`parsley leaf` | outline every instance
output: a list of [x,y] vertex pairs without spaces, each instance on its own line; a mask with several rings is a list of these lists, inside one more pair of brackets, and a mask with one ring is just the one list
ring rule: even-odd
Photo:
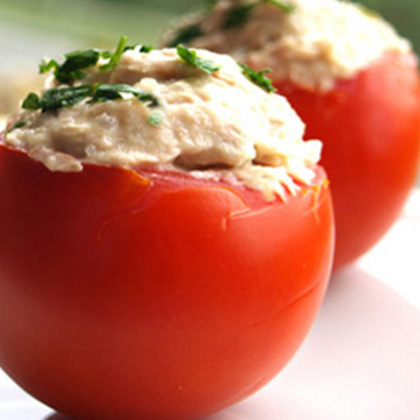
[[117,46],[115,52],[111,54],[109,61],[109,62],[99,67],[99,70],[104,71],[106,71],[112,69],[117,66],[121,58],[122,54],[126,51],[126,46],[128,41],[128,37],[122,36],[119,41]]
[[179,44],[187,44],[189,43],[198,37],[202,36],[203,32],[199,24],[195,24],[186,27],[179,30],[176,35],[171,41],[169,44],[169,47],[175,47]]
[[284,1],[278,0],[263,0],[264,2],[269,3],[279,8],[288,13],[292,12],[295,10],[295,6],[292,4]]
[[261,0],[248,4],[240,5],[232,7],[229,11],[222,25],[222,29],[231,29],[242,25],[246,23],[251,17],[252,13],[259,3],[264,2],[269,3],[279,8],[288,13],[295,10],[295,6],[287,1],[279,0]]
[[276,92],[276,89],[272,85],[273,81],[264,75],[269,73],[273,70],[267,69],[257,72],[251,69],[247,66],[241,63],[238,63],[242,70],[244,75],[250,80],[257,85],[265,90],[270,93],[272,92]]
[[65,61],[60,66],[54,59],[47,63],[41,63],[40,70],[42,74],[54,68],[54,76],[59,83],[67,84],[71,84],[76,80],[80,80],[85,77],[86,73],[82,71],[96,65],[101,55],[99,50],[92,49],[88,50],[81,50],[72,52],[65,54]]
[[123,53],[130,49],[139,49],[139,52],[150,52],[154,47],[141,45],[127,46],[128,37],[122,36],[119,41],[117,46],[114,52],[96,49],[80,50],[75,51],[65,54],[65,61],[60,65],[56,60],[42,60],[40,64],[39,69],[41,74],[54,70],[54,76],[59,83],[71,85],[78,80],[82,80],[86,75],[86,70],[95,66],[98,62],[100,58],[108,59],[109,61],[99,67],[99,71],[107,71],[115,68],[118,64]]
[[22,104],[23,108],[29,110],[43,110],[41,112],[54,111],[60,108],[72,106],[90,97],[92,102],[104,102],[110,100],[124,99],[123,93],[130,94],[150,107],[155,107],[160,105],[160,101],[153,94],[142,91],[130,85],[120,84],[101,84],[97,83],[92,85],[82,85],[74,87],[58,87],[52,88],[44,92],[41,98],[33,92],[29,94]]
[[146,53],[147,53],[151,52],[154,48],[153,46],[149,45],[137,45],[132,48],[130,47],[126,47],[126,51],[128,49],[137,49],[138,47],[139,52]]
[[36,110],[41,108],[41,103],[39,98],[38,95],[33,92],[30,92],[25,99],[22,104],[22,108],[28,110]]
[[42,112],[53,111],[63,107],[70,107],[80,102],[88,97],[92,95],[93,89],[93,85],[82,85],[75,87],[66,87],[52,88],[46,91],[43,95],[40,100],[40,105]]
[[120,99],[124,99],[122,93],[131,94],[137,98],[137,99],[151,107],[155,107],[160,105],[160,101],[152,94],[147,92],[142,91],[130,85],[124,84],[104,84],[96,84],[94,88],[94,93],[92,97],[92,102],[104,102],[110,100]]
[[211,11],[215,6],[217,4],[219,0],[205,0],[204,3],[205,10]]
[[152,112],[149,116],[147,120],[148,123],[153,126],[158,126],[162,124],[163,120],[163,116],[161,113],[157,112]]
[[214,72],[220,70],[221,66],[209,60],[203,59],[197,56],[196,50],[189,49],[180,43],[177,47],[177,53],[180,58],[185,62],[192,65],[210,75]]
[[14,130],[20,128],[21,128],[27,124],[27,122],[25,121],[18,121],[20,122],[16,122],[11,128],[6,131],[6,134],[8,134]]
[[237,27],[242,25],[250,19],[252,12],[257,4],[249,4],[247,5],[242,5],[231,8],[222,25],[222,29],[229,29]]
[[53,59],[48,61],[48,62],[43,59],[40,64],[39,66],[39,70],[40,74],[43,74],[48,72],[53,69],[55,69],[59,67],[59,64],[54,60]]

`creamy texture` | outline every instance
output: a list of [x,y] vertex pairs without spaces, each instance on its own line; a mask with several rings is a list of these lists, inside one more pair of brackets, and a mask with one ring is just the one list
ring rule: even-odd
[[[25,126],[12,130],[6,137],[6,144],[27,150],[30,156],[42,162],[52,171],[81,171],[85,162],[136,168],[152,165],[170,169],[191,171],[196,176],[208,176],[240,180],[250,187],[262,190],[269,200],[276,194],[284,195],[285,190],[295,192],[298,188],[296,181],[309,184],[314,176],[313,167],[319,160],[321,145],[319,141],[303,141],[304,125],[284,97],[266,92],[246,78],[235,61],[230,57],[199,50],[198,55],[221,66],[220,70],[210,75],[180,60],[174,48],[142,54],[133,50],[125,52],[118,66],[111,71],[101,72],[95,67],[80,84],[99,82],[129,84],[157,97],[161,104],[156,107],[151,107],[128,94],[124,99],[95,103],[84,102],[52,112],[20,110],[9,119],[8,128],[20,121],[26,121]],[[150,124],[150,115],[157,116],[162,122],[158,125]],[[57,84],[54,79],[49,86]]]
[[[398,36],[392,27],[378,16],[355,4],[334,0],[282,0],[295,7],[293,11],[287,12],[269,2],[254,0],[219,0],[209,14],[187,18],[164,38],[164,44],[169,44],[180,29],[198,24],[203,34],[190,43],[196,47],[229,54],[256,70],[268,68],[273,69],[272,78],[276,80],[289,80],[300,86],[323,91],[332,88],[337,78],[350,78],[389,51],[407,52],[411,50],[408,42]],[[224,23],[235,7],[256,3],[247,21],[233,28],[224,29]]]
[[5,115],[0,115],[0,132],[1,132],[5,129],[7,122],[7,116]]

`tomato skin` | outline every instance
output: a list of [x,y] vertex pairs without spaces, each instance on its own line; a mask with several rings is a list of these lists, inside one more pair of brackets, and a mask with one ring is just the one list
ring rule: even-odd
[[289,83],[276,83],[279,93],[286,96],[307,126],[306,138],[320,138],[324,144],[322,162],[330,179],[335,213],[337,235],[334,267],[338,268],[353,261],[372,247],[387,231],[397,218],[408,195],[415,182],[419,163],[420,149],[420,86],[416,59],[413,55],[392,53],[386,55],[365,70],[360,72],[352,79],[338,81],[333,89],[324,94],[299,88]]
[[0,145],[0,366],[31,394],[63,413],[82,419],[96,420],[135,419],[183,420],[198,418],[223,408],[249,395],[268,381],[287,363],[306,335],[322,301],[331,267],[333,243],[332,207],[324,173],[319,168],[316,184],[295,197],[289,196],[286,204],[279,199],[272,203],[265,202],[258,191],[214,181],[192,181],[187,177],[171,174],[139,174],[128,170],[87,165],[81,173],[53,173],[21,152]]

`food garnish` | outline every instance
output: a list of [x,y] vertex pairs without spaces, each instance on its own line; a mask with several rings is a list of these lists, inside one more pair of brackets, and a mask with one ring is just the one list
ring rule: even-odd
[[274,88],[272,80],[264,75],[273,71],[270,69],[266,69],[257,72],[253,70],[244,64],[238,62],[238,64],[242,69],[245,76],[254,83],[270,93],[272,92],[276,92],[276,88]]
[[220,70],[221,66],[209,60],[204,59],[199,57],[198,56],[195,50],[188,48],[181,44],[177,45],[177,53],[180,58],[185,62],[192,65],[210,75],[216,71]]
[[159,100],[153,95],[147,92],[142,91],[130,85],[124,84],[105,84],[96,83],[94,84],[89,84],[72,87],[59,87],[46,90],[40,98],[36,93],[31,92],[22,103],[22,108],[29,110],[36,110],[40,109],[44,112],[51,111],[55,111],[60,108],[72,106],[90,97],[92,102],[102,102],[110,100],[124,99],[123,94],[130,94],[149,106],[154,107],[160,104]]

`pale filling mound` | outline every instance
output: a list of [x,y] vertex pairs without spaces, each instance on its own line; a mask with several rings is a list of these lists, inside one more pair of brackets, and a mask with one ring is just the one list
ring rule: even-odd
[[[296,193],[299,183],[310,184],[314,176],[313,166],[320,160],[321,143],[315,140],[303,141],[304,125],[285,98],[265,91],[246,78],[237,63],[230,57],[198,50],[198,55],[219,65],[221,69],[209,75],[200,69],[181,61],[174,48],[143,53],[132,50],[125,52],[116,68],[104,73],[95,68],[79,84],[96,83],[127,84],[152,94],[159,100],[159,105],[153,107],[128,94],[122,99],[93,103],[87,100],[72,106],[46,112],[20,109],[9,120],[8,129],[18,122],[25,122],[24,126],[15,128],[6,135],[6,144],[27,150],[30,156],[40,161],[52,171],[81,171],[85,162],[137,169],[150,166],[173,170],[189,171],[194,174],[223,178],[235,178],[249,186],[263,191],[268,200],[277,195],[284,196],[286,191]],[[49,86],[55,85],[57,81],[51,80]]]
[[7,116],[5,115],[1,115],[0,113],[0,132],[1,132],[6,128],[7,122]]
[[[199,28],[199,36],[192,39],[190,44],[196,47],[229,54],[256,70],[268,68],[274,69],[272,78],[279,81],[288,80],[302,87],[324,91],[333,88],[336,78],[350,78],[379,58],[386,52],[395,51],[404,53],[411,51],[410,43],[399,37],[391,26],[377,15],[356,4],[335,0],[282,0],[283,4],[292,6],[291,10],[287,11],[270,1],[256,0],[219,0],[210,13],[185,19],[180,25],[165,36],[164,43],[169,44],[177,34],[189,27]],[[242,7],[244,11],[248,5],[255,5],[245,13],[246,19],[237,17],[236,24],[225,24]]]

